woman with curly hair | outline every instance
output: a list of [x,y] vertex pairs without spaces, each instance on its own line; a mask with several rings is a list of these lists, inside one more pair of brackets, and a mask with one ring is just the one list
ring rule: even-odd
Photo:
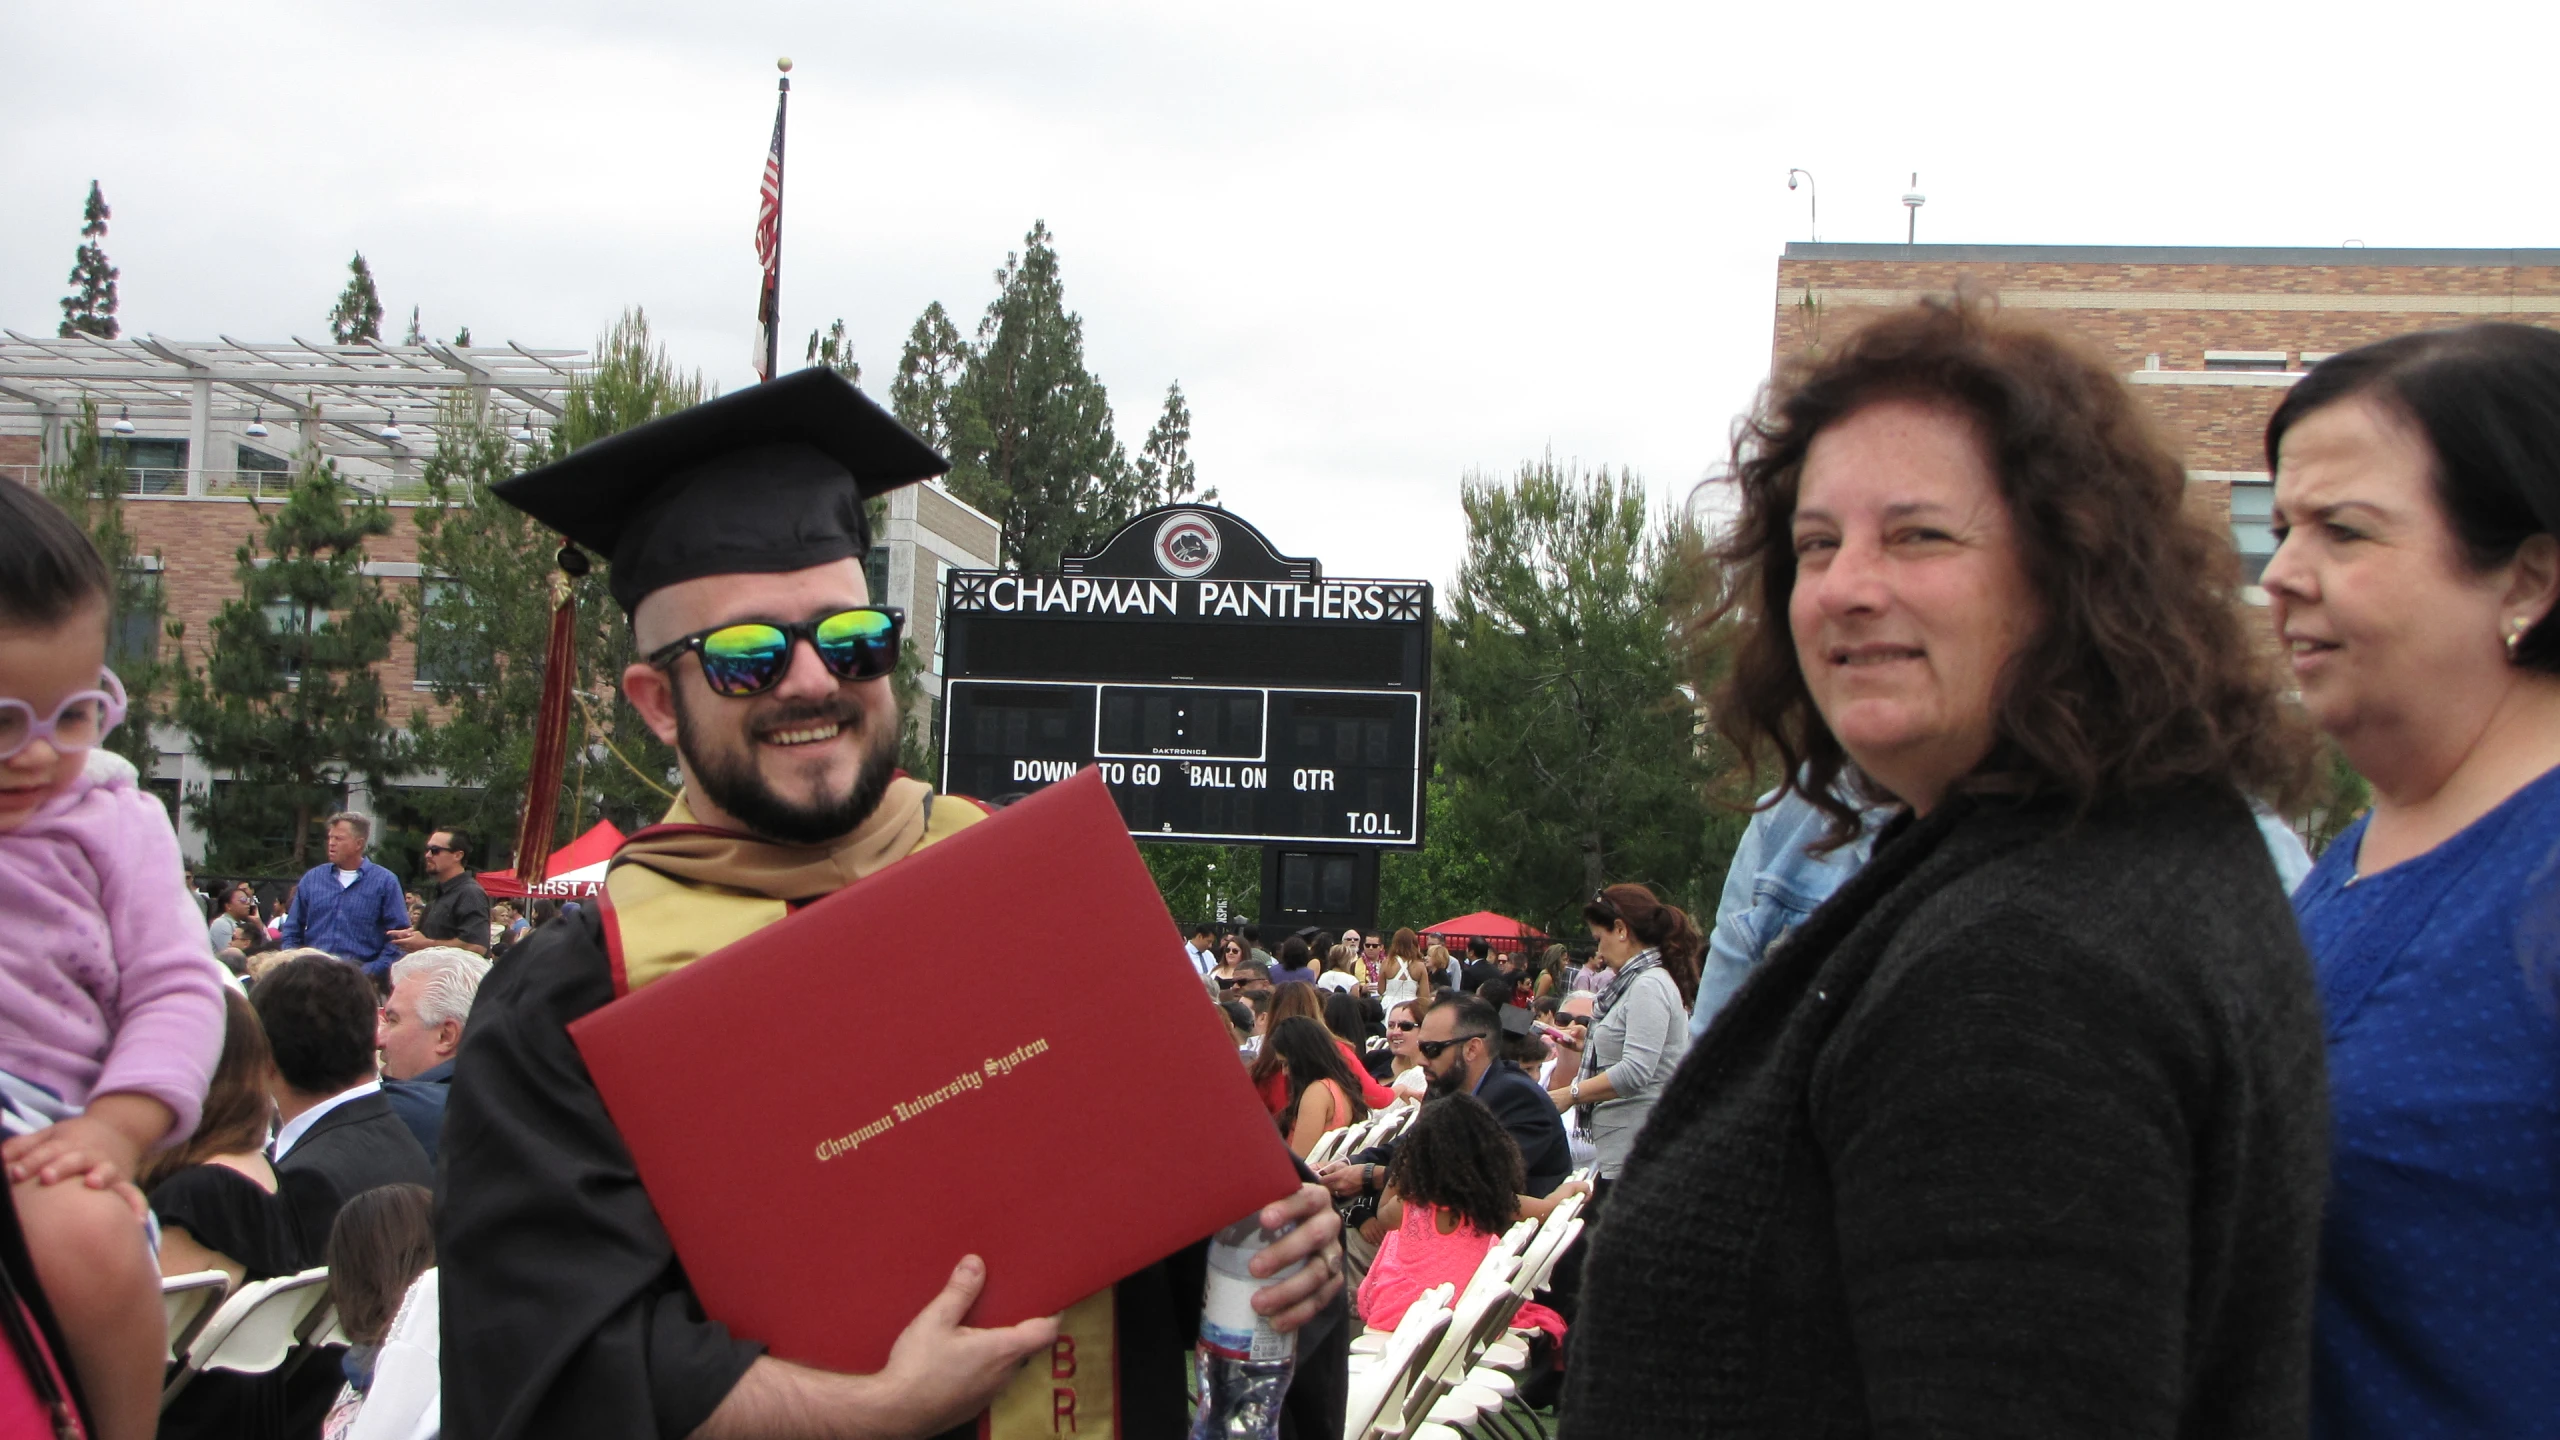
[[2050,332],[1962,300],[1896,309],[1785,375],[1737,440],[1738,521],[1717,550],[1733,662],[1707,712],[1853,840],[1862,801],[1891,809],[1867,864],[1758,965],[1663,1091],[1614,1186],[1587,1263],[1563,1423],[1575,1435],[2301,1436],[2307,1424],[2313,1260],[2327,1176],[2321,1017],[2309,963],[2249,800],[2290,801],[2308,780],[2309,754],[2244,635],[2229,539],[2186,505],[2186,476],[2110,366]]
[[1319,1020],[1300,1015],[1274,1019],[1250,1074],[1258,1086],[1275,1080],[1283,1087],[1285,1102],[1276,1114],[1279,1128],[1293,1154],[1303,1158],[1323,1135],[1367,1117],[1370,1109],[1360,1098],[1362,1088],[1353,1066],[1345,1060],[1334,1037]]

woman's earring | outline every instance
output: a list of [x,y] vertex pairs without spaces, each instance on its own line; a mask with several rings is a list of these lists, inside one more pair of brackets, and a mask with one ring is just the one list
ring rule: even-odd
[[2510,622],[2509,632],[2506,637],[2505,645],[2511,664],[2516,660],[2521,642],[2527,633],[2531,630],[2533,623],[2528,617],[2517,617]]

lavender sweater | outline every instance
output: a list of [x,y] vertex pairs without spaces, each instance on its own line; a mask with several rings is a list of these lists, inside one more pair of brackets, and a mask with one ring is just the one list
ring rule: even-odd
[[97,749],[75,783],[14,830],[0,832],[0,916],[6,916],[6,942],[0,942],[0,1069],[52,1090],[69,1105],[85,1106],[95,1094],[132,1091],[161,1101],[177,1114],[164,1146],[192,1133],[222,1044],[225,1019],[220,980],[197,909],[185,887],[176,837],[161,802],[139,787],[131,764]]

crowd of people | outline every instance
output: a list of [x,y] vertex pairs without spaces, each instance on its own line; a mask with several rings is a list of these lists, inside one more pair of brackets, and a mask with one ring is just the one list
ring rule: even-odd
[[185,888],[206,911],[206,936],[216,959],[235,977],[250,978],[277,954],[299,948],[320,949],[360,963],[378,982],[399,957],[434,945],[453,945],[495,960],[564,912],[574,914],[579,901],[547,896],[492,898],[469,866],[470,837],[458,827],[435,828],[421,847],[420,879],[405,885],[371,856],[373,818],[350,810],[322,821],[326,859],[289,885],[277,882],[263,894],[261,882],[248,878],[203,882],[190,871]]
[[[2530,1435],[2560,1414],[2560,552],[2560,333],[2498,323],[2406,336],[2326,359],[2290,390],[2267,429],[2278,547],[2259,582],[2285,687],[2272,682],[2228,553],[2120,379],[2070,344],[1975,301],[1900,309],[1785,373],[1737,443],[1740,516],[1715,553],[1730,666],[1707,711],[1774,775],[1705,925],[1639,882],[1591,892],[1571,948],[1417,934],[1193,928],[1185,953],[1302,1183],[1265,1210],[1252,1308],[1299,1347],[1281,1434],[1338,1435],[1353,1326],[1389,1327],[1422,1292],[1467,1275],[1503,1230],[1580,1189],[1589,1229],[1520,1324],[1541,1338],[1528,1384],[1570,1435]],[[783,1362],[704,1314],[566,1032],[569,1022],[985,816],[894,771],[896,615],[867,607],[865,498],[941,463],[830,372],[809,371],[641,428],[501,487],[502,497],[603,554],[641,650],[624,693],[679,757],[683,798],[622,851],[596,906],[523,930],[470,884],[464,835],[436,831],[416,896],[367,856],[368,822],[346,814],[277,915],[244,883],[193,900],[166,811],[102,744],[126,706],[105,657],[109,576],[86,536],[47,500],[0,484],[0,1088],[12,1204],[0,1217],[0,1409],[96,1436],[687,1436],[998,1433],[1072,1367],[1055,1318],[984,1330],[963,1322],[987,1275],[969,1256],[872,1377]],[[164,1275],[269,1279],[324,1265],[349,1346],[264,1375],[189,1374],[164,1411]],[[1100,1291],[1117,1433],[1176,1435],[1205,1252],[1195,1245]],[[2315,731],[2371,786],[2371,805],[2312,858],[2290,827],[2318,768]],[[1389,1109],[1411,1117],[1386,1140],[1345,1153],[1341,1132]]]

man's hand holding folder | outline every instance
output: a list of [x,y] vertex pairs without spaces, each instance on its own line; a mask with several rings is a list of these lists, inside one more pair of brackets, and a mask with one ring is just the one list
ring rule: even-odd
[[[982,1412],[1024,1361],[1055,1344],[1058,1317],[1042,1317],[999,1328],[972,1328],[961,1322],[986,1281],[984,1263],[973,1254],[962,1259],[944,1290],[905,1328],[892,1348],[888,1366],[874,1376],[845,1375],[767,1357],[757,1362],[692,1440],[771,1440],[775,1437],[843,1433],[888,1439],[937,1436]],[[1319,1185],[1306,1185],[1285,1200],[1265,1207],[1259,1217],[1266,1229],[1294,1223],[1296,1229],[1255,1256],[1248,1268],[1261,1278],[1300,1265],[1296,1273],[1261,1288],[1253,1303],[1281,1332],[1294,1332],[1320,1314],[1342,1287],[1331,1260],[1341,1223]]]

